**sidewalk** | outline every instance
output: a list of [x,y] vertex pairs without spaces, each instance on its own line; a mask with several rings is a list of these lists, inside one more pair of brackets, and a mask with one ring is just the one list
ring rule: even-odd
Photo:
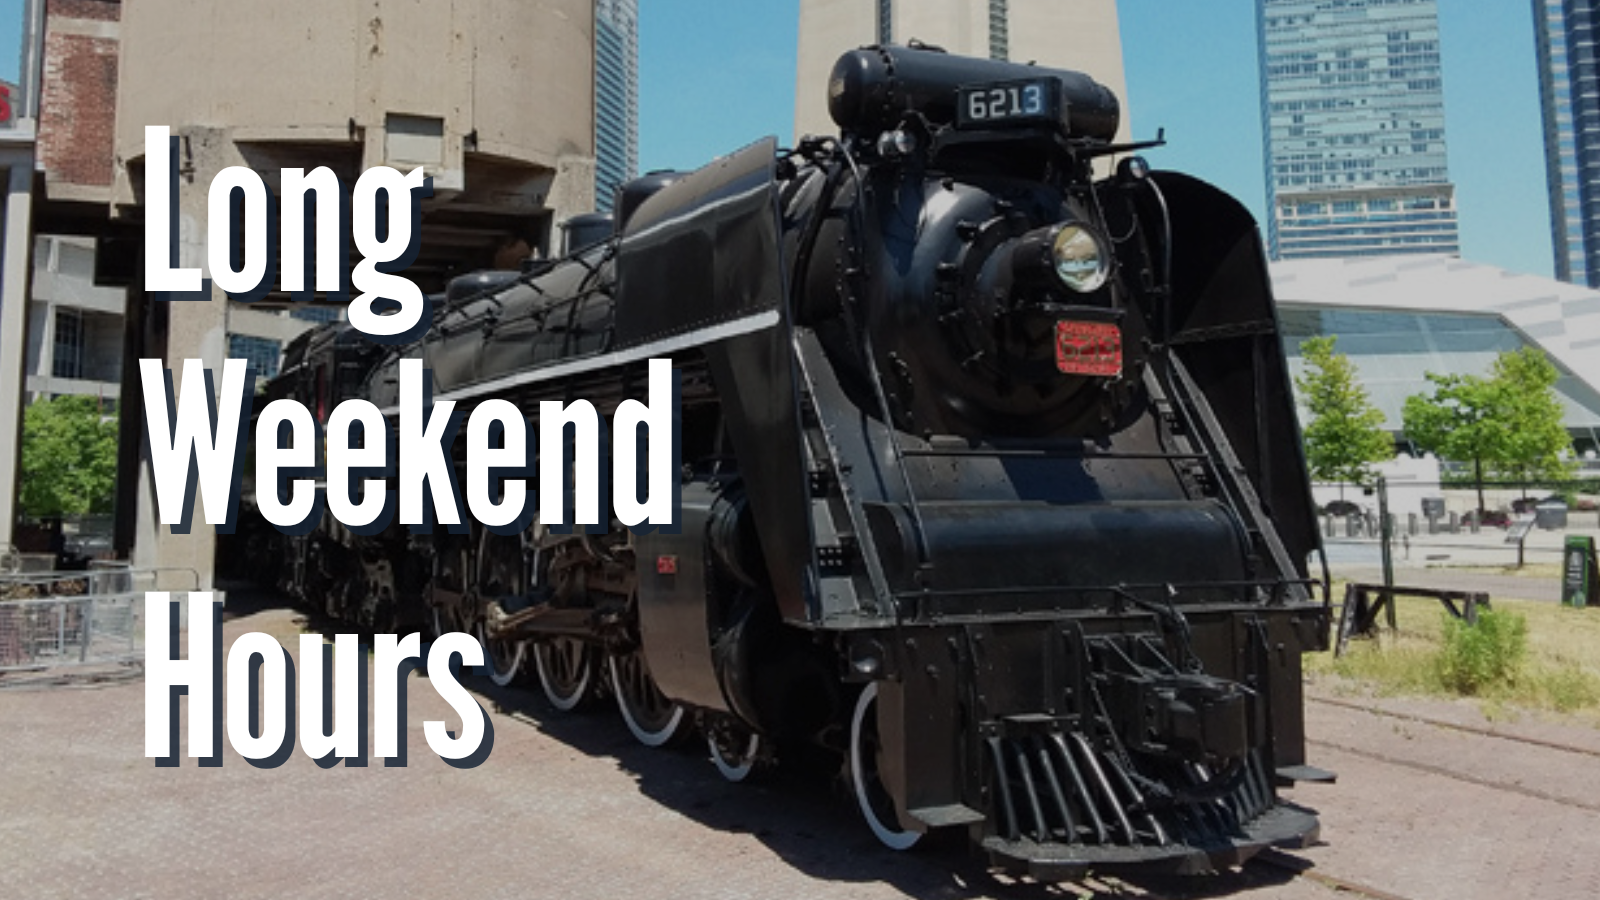
[[[1491,601],[1504,598],[1540,601],[1556,603],[1560,601],[1560,579],[1509,575],[1487,574],[1465,569],[1405,567],[1397,565],[1394,572],[1395,584],[1401,586],[1488,593]],[[1383,580],[1381,567],[1335,567],[1333,577],[1369,584],[1381,584]]]
[[[1486,527],[1476,534],[1469,532],[1395,537],[1392,548],[1395,584],[1463,591],[1487,591],[1492,598],[1510,598],[1554,602],[1560,601],[1560,579],[1552,575],[1507,574],[1500,570],[1512,568],[1518,561],[1517,545],[1505,543],[1506,530]],[[1382,583],[1382,555],[1379,541],[1374,538],[1322,537],[1334,578],[1369,583]],[[1526,564],[1547,571],[1561,562],[1564,542],[1568,534],[1592,536],[1600,543],[1600,531],[1573,529],[1565,531],[1532,531],[1527,538],[1523,554]]]

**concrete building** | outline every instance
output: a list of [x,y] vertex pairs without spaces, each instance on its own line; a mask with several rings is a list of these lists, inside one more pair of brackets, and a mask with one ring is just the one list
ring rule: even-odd
[[1600,38],[1600,9],[1593,0],[1534,0],[1533,5],[1547,169],[1546,175],[1555,270],[1559,279],[1600,288],[1600,59],[1597,55],[1597,42]]
[[1257,0],[1270,255],[1277,259],[1428,253],[1460,253],[1454,189],[1448,176],[1437,0],[1388,0],[1382,3],[1352,3],[1341,0]]
[[827,110],[828,79],[835,61],[845,51],[876,43],[906,44],[913,39],[942,47],[952,53],[1028,62],[1085,72],[1112,90],[1124,104],[1120,137],[1130,133],[1119,23],[1115,0],[1079,0],[1070,4],[1054,0],[802,0],[800,7],[795,135],[836,133]]
[[595,0],[595,106],[596,206],[601,211],[611,211],[615,190],[638,173],[638,9],[637,0]]
[[[515,0],[479,0],[470,4],[425,4],[401,0],[281,0],[270,5],[227,0],[27,0],[35,50],[25,55],[22,93],[38,112],[40,193],[32,204],[39,233],[58,236],[41,240],[32,318],[11,297],[26,296],[26,265],[17,284],[8,264],[0,311],[0,364],[13,365],[32,394],[103,391],[118,374],[124,438],[118,505],[119,547],[141,564],[194,568],[209,585],[214,543],[212,530],[198,523],[190,536],[155,527],[146,467],[137,456],[144,415],[135,366],[109,367],[111,293],[76,294],[86,267],[102,285],[127,286],[121,359],[156,355],[175,367],[189,357],[216,369],[230,355],[252,358],[263,372],[275,371],[282,344],[317,320],[340,315],[336,307],[291,303],[281,291],[246,306],[217,291],[209,303],[154,303],[141,290],[145,125],[168,125],[179,142],[179,265],[206,267],[208,187],[221,168],[252,167],[275,192],[281,168],[330,166],[348,189],[368,166],[424,167],[435,190],[423,206],[421,252],[406,274],[429,291],[474,268],[513,266],[532,252],[548,252],[559,220],[595,208],[595,0],[552,0],[532,8]],[[0,391],[0,422],[16,421],[21,392]],[[0,485],[14,482],[15,454],[0,447]],[[6,532],[14,519],[11,491],[2,491]],[[30,191],[34,182],[31,161],[15,188]],[[24,221],[22,259],[32,237]]]
[[1441,255],[1280,261],[1270,265],[1285,350],[1293,374],[1302,372],[1301,342],[1312,336],[1336,335],[1336,350],[1350,357],[1375,405],[1385,414],[1387,428],[1399,435],[1405,398],[1428,389],[1426,373],[1486,375],[1498,354],[1532,345],[1543,350],[1561,373],[1556,389],[1566,411],[1566,423],[1580,457],[1600,452],[1600,291]]
[[42,234],[35,238],[24,391],[27,403],[60,395],[83,395],[96,397],[105,415],[116,411],[122,382],[125,290],[94,285],[95,245],[91,238]]
[[[116,119],[116,158],[112,203],[119,215],[136,215],[141,195],[145,124],[169,124],[182,145],[179,203],[180,263],[204,266],[208,184],[221,169],[237,164],[256,169],[274,189],[281,167],[329,165],[350,186],[368,166],[423,167],[433,179],[434,197],[424,203],[422,249],[407,277],[436,286],[452,274],[480,267],[513,264],[534,249],[548,250],[554,221],[593,208],[594,22],[591,0],[558,0],[532,8],[515,0],[483,0],[470,4],[423,4],[386,0],[286,0],[270,4],[205,0],[146,0],[123,8]],[[170,365],[194,356],[217,368],[233,352],[274,356],[270,342],[299,329],[284,314],[229,302],[218,290],[212,302],[174,305],[165,332],[165,356]],[[210,572],[215,543],[211,529],[197,527],[186,537],[155,528],[153,511],[139,515],[137,561]]]

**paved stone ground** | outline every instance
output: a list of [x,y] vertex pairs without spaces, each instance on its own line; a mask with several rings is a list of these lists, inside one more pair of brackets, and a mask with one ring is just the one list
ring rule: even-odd
[[[158,769],[142,756],[143,684],[0,692],[0,898],[538,897],[919,898],[1122,896],[1329,899],[1342,895],[1320,882],[1264,867],[1213,878],[1145,881],[1113,887],[1016,884],[991,876],[951,845],[896,856],[880,849],[856,819],[850,800],[819,773],[798,773],[764,785],[726,785],[697,750],[659,751],[637,746],[612,710],[559,717],[531,692],[472,684],[493,721],[494,749],[485,765],[467,771],[448,767],[427,749],[421,723],[454,715],[420,676],[409,687],[409,767],[322,768],[297,750],[279,770],[256,769],[228,749],[221,768]],[[1561,773],[1575,766],[1558,750],[1535,753],[1497,738],[1421,732],[1428,727],[1344,707],[1312,706],[1313,760],[1341,771],[1340,785],[1298,788],[1295,799],[1323,811],[1327,844],[1304,853],[1320,873],[1416,898],[1600,897],[1600,812],[1531,795],[1595,798],[1593,778],[1567,783]],[[300,625],[288,611],[264,609],[225,624],[224,644],[245,631],[267,631],[292,646]],[[1432,760],[1435,742],[1483,783],[1464,782],[1403,764]],[[1576,768],[1600,773],[1600,759],[1584,756]],[[1526,788],[1522,794],[1494,788],[1500,780]]]

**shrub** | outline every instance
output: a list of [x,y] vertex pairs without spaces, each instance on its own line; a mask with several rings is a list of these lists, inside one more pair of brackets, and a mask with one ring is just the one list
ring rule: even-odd
[[1527,622],[1523,616],[1505,611],[1482,610],[1475,625],[1446,616],[1444,623],[1443,644],[1436,661],[1440,681],[1446,688],[1465,695],[1478,695],[1487,689],[1513,683],[1527,655]]

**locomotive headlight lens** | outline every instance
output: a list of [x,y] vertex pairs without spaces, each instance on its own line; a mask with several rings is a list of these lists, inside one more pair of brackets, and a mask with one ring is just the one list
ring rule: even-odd
[[1090,231],[1078,225],[1068,224],[1059,231],[1053,243],[1052,253],[1056,274],[1067,287],[1079,293],[1087,293],[1099,289],[1107,279],[1109,268],[1099,241]]

